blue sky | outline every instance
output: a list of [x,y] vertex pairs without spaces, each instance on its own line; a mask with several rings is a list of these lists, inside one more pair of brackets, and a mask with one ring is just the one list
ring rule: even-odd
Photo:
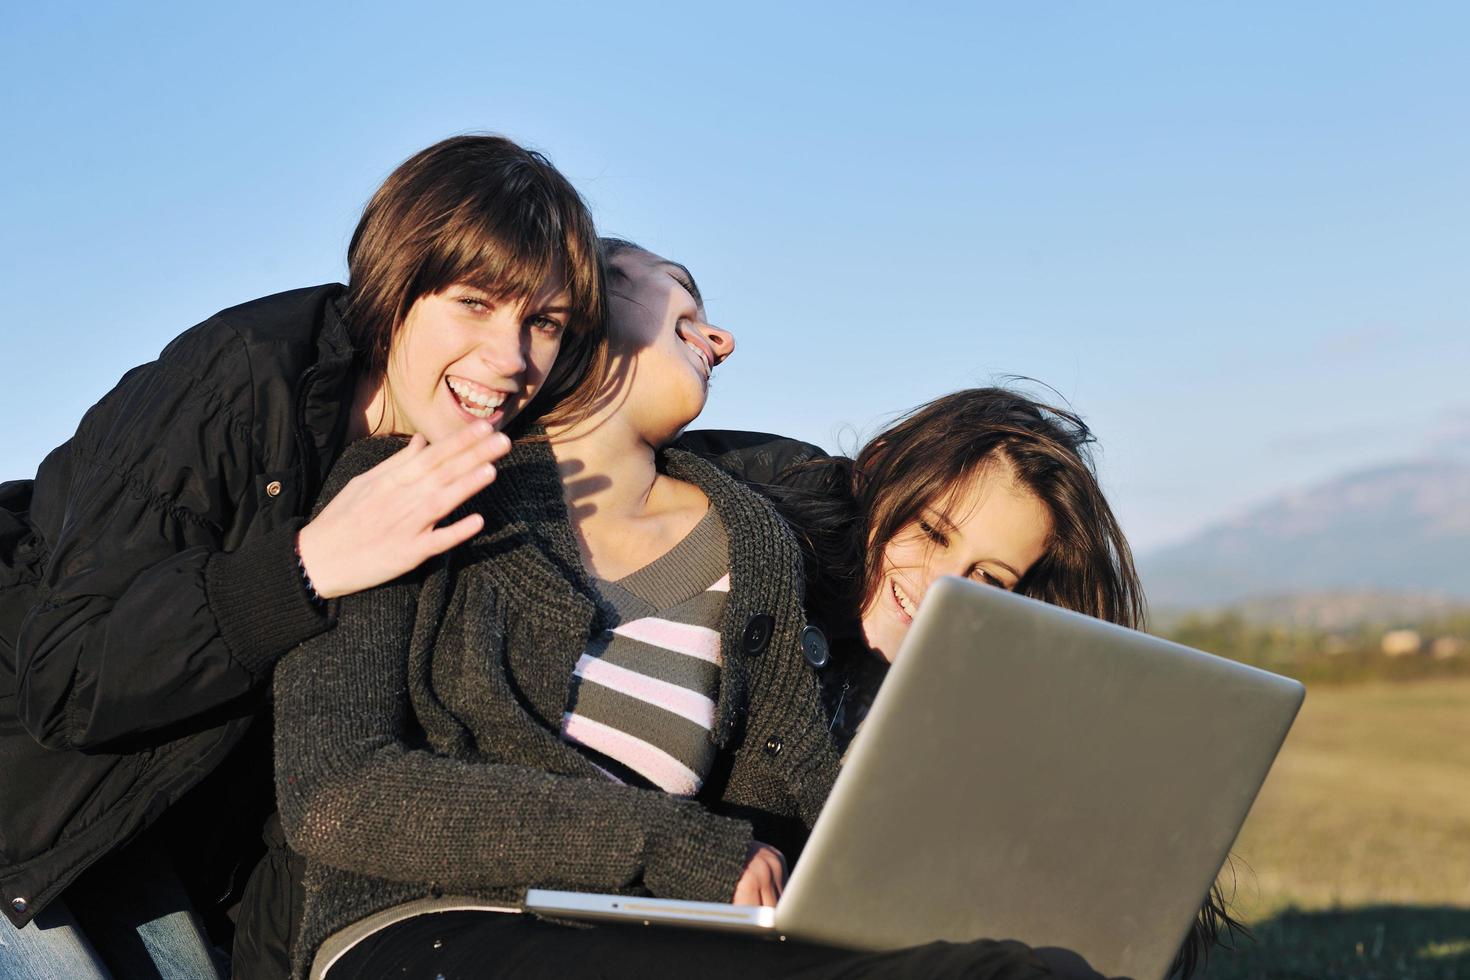
[[1470,8],[1454,3],[970,4],[600,4],[241,5],[67,3],[12,9],[1,26],[0,329],[4,329],[0,478],[25,477],[121,373],[215,310],[261,294],[342,277],[346,244],[362,204],[395,163],[422,146],[458,131],[499,131],[545,151],[587,196],[601,227],[686,262],[701,280],[712,320],[735,331],[740,349],[720,371],[702,424],[778,431],[841,449],[898,411],[955,388],[1021,374],[1049,384],[1098,430],[1102,479],[1135,543],[1146,551],[1241,510],[1255,500],[1353,468],[1470,445],[1470,193]]

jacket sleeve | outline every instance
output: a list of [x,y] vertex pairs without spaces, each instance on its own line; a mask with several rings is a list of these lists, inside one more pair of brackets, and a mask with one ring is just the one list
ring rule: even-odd
[[241,506],[255,506],[258,462],[252,437],[253,391],[245,345],[226,326],[208,321],[175,341],[159,360],[132,371],[86,415],[73,439],[46,458],[37,477],[31,517],[48,550],[38,601],[25,615],[17,641],[17,701],[21,721],[36,739],[48,747],[88,749],[169,728],[228,705],[260,687],[278,656],[331,623],[306,596],[293,555],[299,520],[284,520],[268,533],[245,534],[233,552],[223,551],[226,531],[239,525]]
[[[343,599],[337,628],[312,640],[282,660],[275,677],[277,800],[290,846],[306,857],[340,869],[393,880],[467,890],[542,885],[598,889],[621,888],[640,882],[656,895],[728,902],[741,872],[751,835],[749,823],[712,814],[693,802],[600,779],[554,774],[536,768],[441,755],[424,746],[415,726],[408,690],[409,640],[420,595],[418,584],[409,579]],[[427,602],[420,631],[440,616]],[[441,567],[430,576],[449,575]]]
[[757,486],[789,486],[801,488],[816,478],[816,473],[802,465],[815,461],[828,459],[831,455],[815,445],[772,434],[731,430],[697,430],[682,434],[674,443],[674,447],[693,453],[712,463],[741,482]]

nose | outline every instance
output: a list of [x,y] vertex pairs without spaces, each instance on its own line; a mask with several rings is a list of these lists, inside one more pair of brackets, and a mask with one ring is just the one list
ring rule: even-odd
[[926,563],[925,574],[925,587],[931,586],[937,578],[947,575],[965,578],[970,574],[971,568],[968,557],[957,554],[940,555],[936,554]]
[[736,346],[733,332],[704,323],[696,323],[696,328],[714,352],[716,365],[720,363],[732,354]]
[[504,379],[521,384],[528,361],[527,348],[531,341],[530,329],[523,329],[519,315],[515,310],[503,309],[497,311],[491,323],[487,325],[479,346],[478,355],[490,370]]

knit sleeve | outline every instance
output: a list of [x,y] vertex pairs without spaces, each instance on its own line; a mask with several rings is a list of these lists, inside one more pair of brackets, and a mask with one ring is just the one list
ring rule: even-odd
[[642,886],[661,896],[728,902],[742,870],[751,834],[749,823],[711,814],[695,803],[605,780],[555,774],[534,768],[439,754],[426,746],[413,714],[409,690],[409,660],[415,629],[430,630],[450,572],[442,561],[430,571],[342,599],[338,628],[303,645],[278,664],[275,681],[277,797],[282,823],[291,846],[310,860],[380,878],[459,890],[552,886],[607,890]]
[[752,730],[776,732],[781,740],[779,751],[772,754],[767,744],[759,747],[785,785],[796,807],[796,814],[809,829],[814,824],[830,792],[839,770],[840,761],[822,709],[816,675],[803,660],[798,646],[768,660],[766,677],[759,679],[751,713]]

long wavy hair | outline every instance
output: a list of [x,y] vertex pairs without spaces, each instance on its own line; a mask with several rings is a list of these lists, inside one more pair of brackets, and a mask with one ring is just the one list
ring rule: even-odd
[[[1044,553],[1015,586],[1018,593],[1131,628],[1142,628],[1146,620],[1145,599],[1128,542],[1099,485],[1091,452],[1096,437],[1077,414],[1002,386],[956,391],[911,410],[867,442],[853,458],[835,457],[810,461],[770,494],[805,546],[809,603],[832,619],[854,620],[881,585],[886,544],[915,522],[927,505],[942,510],[952,494],[992,465],[1003,464],[1047,509],[1053,525]],[[1231,914],[1218,882],[1210,890],[1170,973],[1188,977],[1207,960],[1210,947],[1249,932]]]
[[937,505],[992,465],[1005,462],[1016,480],[1042,502],[1052,518],[1052,531],[1043,555],[1015,587],[1019,593],[1129,627],[1141,626],[1145,617],[1144,600],[1128,544],[1098,484],[1087,449],[1095,440],[1086,424],[1074,413],[1034,401],[1010,389],[993,387],[964,390],[940,397],[906,414],[861,449],[852,468],[852,487],[859,519],[867,534],[862,589],[864,608],[881,583],[884,546],[917,520],[926,505]]

